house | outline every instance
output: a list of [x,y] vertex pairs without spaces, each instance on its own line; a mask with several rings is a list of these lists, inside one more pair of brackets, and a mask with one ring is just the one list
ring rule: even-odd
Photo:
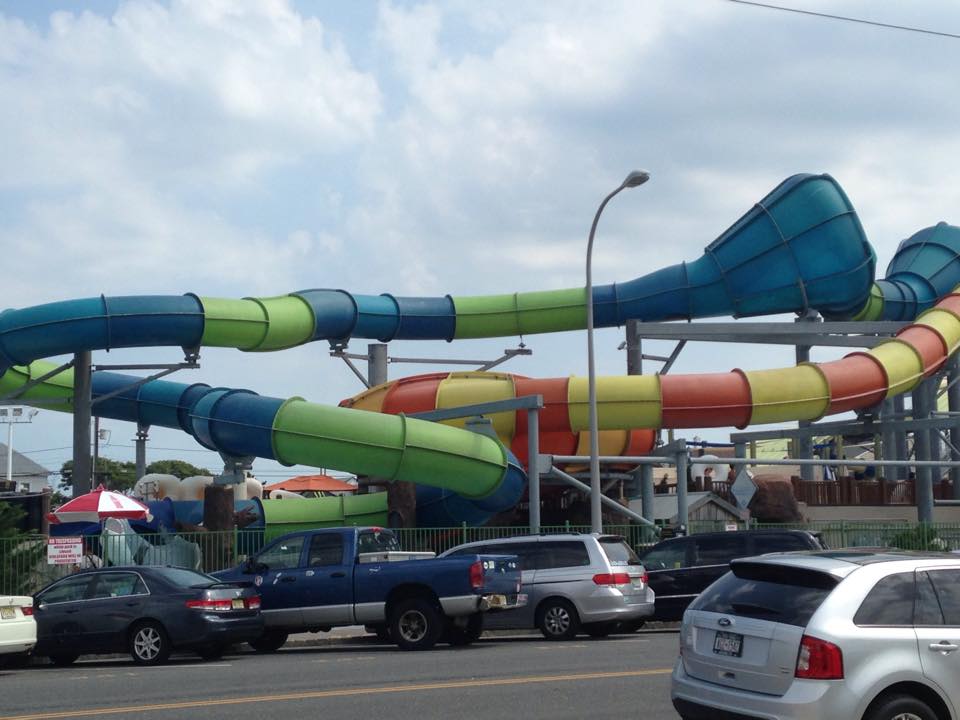
[[[704,492],[690,492],[687,497],[688,501],[688,517],[690,522],[706,521],[713,522],[725,522],[736,523],[745,520],[745,515],[738,508],[712,493]],[[654,499],[654,521],[658,524],[676,525],[678,521],[678,503],[676,494],[655,494]],[[630,509],[642,514],[642,503],[640,499],[630,501]]]
[[[5,490],[17,492],[26,490],[32,493],[39,493],[48,487],[48,478],[53,473],[24,455],[13,450],[12,479],[14,486]],[[5,482],[8,474],[7,467],[8,447],[0,442],[0,483]]]

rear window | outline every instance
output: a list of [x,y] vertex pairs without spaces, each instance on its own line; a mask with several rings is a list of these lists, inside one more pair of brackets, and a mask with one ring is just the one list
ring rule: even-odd
[[814,545],[810,540],[803,536],[795,534],[758,534],[753,537],[754,546],[753,551],[756,554],[763,554],[777,552],[802,551],[814,549]]
[[155,569],[171,584],[181,587],[204,586],[220,583],[222,581],[212,576],[197,572],[188,569],[167,567]]
[[732,570],[702,593],[690,606],[691,610],[720,613],[733,616],[746,617],[804,627],[838,582],[836,578],[826,574],[801,568],[757,563],[736,563]]
[[732,533],[728,535],[713,535],[701,537],[694,537],[695,556],[693,564],[698,566],[721,565],[729,563],[733,559],[748,555],[746,539],[744,535]]
[[600,547],[612,565],[640,565],[641,561],[633,550],[621,537],[603,537],[599,539]]

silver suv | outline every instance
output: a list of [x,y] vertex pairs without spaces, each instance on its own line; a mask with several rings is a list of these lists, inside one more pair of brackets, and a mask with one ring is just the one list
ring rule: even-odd
[[635,553],[620,536],[592,534],[560,534],[516,537],[474,542],[453,548],[440,555],[481,554],[515,554],[521,563],[523,592],[529,597],[524,608],[489,615],[484,621],[487,629],[538,628],[548,640],[572,639],[582,630],[592,637],[603,637],[615,630],[620,621],[633,621],[650,616],[654,609],[654,594],[648,585],[646,571]]
[[960,557],[927,553],[837,551],[770,555],[731,562],[731,571],[704,591],[685,612],[680,635],[680,655],[672,674],[672,703],[684,720],[728,718],[748,719],[861,720],[957,720],[960,695]]

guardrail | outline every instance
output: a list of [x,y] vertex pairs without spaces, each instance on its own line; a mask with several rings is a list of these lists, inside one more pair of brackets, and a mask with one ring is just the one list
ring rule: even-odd
[[[234,566],[264,546],[263,530],[236,530],[238,531],[87,536],[83,538],[84,551],[96,556],[96,562],[112,565],[176,565],[212,572]],[[827,522],[780,524],[738,523],[736,529],[799,529],[819,533],[829,547],[898,547],[902,549],[960,551],[960,523],[862,522],[839,521]],[[47,561],[47,536],[21,536],[13,538],[0,538],[0,594],[32,595],[48,583],[80,569],[78,565],[50,565]],[[529,528],[509,526],[473,527],[463,526],[436,528],[407,528],[395,530],[403,550],[441,552],[462,543],[495,538],[530,535]],[[603,532],[623,536],[631,546],[639,550],[657,541],[651,530],[640,525],[606,525]],[[733,524],[723,521],[695,521],[690,523],[690,534],[729,530]],[[541,527],[541,534],[577,532],[590,533],[589,525],[565,524]]]

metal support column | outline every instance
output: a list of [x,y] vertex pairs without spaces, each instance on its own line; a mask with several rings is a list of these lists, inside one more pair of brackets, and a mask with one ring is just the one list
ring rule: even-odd
[[74,357],[73,422],[73,461],[72,484],[74,497],[84,494],[92,490],[91,463],[91,419],[92,409],[91,386],[91,375],[92,353],[89,351],[77,352]]
[[678,511],[678,524],[683,527],[685,534],[689,531],[687,476],[688,454],[685,441],[681,439],[675,442],[678,447],[676,454],[677,491]]
[[148,439],[149,425],[144,425],[138,424],[135,439],[135,458],[136,476],[138,480],[146,474],[146,443]]
[[[960,413],[960,355],[955,354],[947,363],[947,374],[948,388],[947,392],[948,404],[948,410],[952,413]],[[949,436],[952,447],[950,454],[951,461],[960,461],[960,423],[955,421],[956,416],[951,416],[954,420],[951,424]],[[960,499],[960,467],[951,467],[950,472],[953,488],[953,499]]]
[[[894,437],[895,450],[897,459],[904,460],[908,458],[909,454],[907,448],[907,434],[905,430],[895,430]],[[894,410],[899,419],[903,419],[905,412],[905,398],[904,394],[900,394],[894,397]],[[892,474],[893,478],[901,480],[907,479],[908,470],[908,466],[897,466]]]
[[627,362],[627,375],[642,375],[642,342],[639,336],[639,321],[635,320],[628,320],[625,325],[626,352]]
[[[812,442],[809,436],[800,434],[797,438],[795,446],[796,457],[803,459],[812,459]],[[797,345],[795,349],[797,364],[806,363],[810,361],[810,345]],[[807,465],[800,464],[800,476],[803,481],[814,481],[814,467]],[[818,318],[816,313],[808,312],[796,319],[796,323],[806,323],[815,322]],[[808,421],[798,421],[798,427],[803,428],[812,424]]]
[[368,344],[368,381],[371,387],[385,383],[388,379],[388,345],[381,343]]
[[528,481],[529,521],[530,533],[535,534],[540,532],[540,513],[541,509],[540,492],[539,443],[539,409],[531,408],[527,412],[528,446]]
[[[896,433],[891,429],[890,423],[894,422],[895,408],[895,403],[891,398],[883,401],[880,414],[882,426],[881,437],[881,443],[882,457],[878,459],[889,460],[904,459],[897,455]],[[878,476],[889,479],[896,474],[896,468],[891,468],[884,472],[878,472]]]
[[[918,518],[918,522],[933,522],[933,505],[932,474],[930,466],[917,466],[915,474],[915,494]],[[930,417],[930,380],[925,380],[911,392],[913,420],[924,420]],[[931,457],[930,430],[914,430],[914,452],[916,461],[929,461]]]
[[644,518],[651,522],[655,522],[654,511],[654,495],[655,495],[653,466],[645,464],[640,467],[642,514]]

